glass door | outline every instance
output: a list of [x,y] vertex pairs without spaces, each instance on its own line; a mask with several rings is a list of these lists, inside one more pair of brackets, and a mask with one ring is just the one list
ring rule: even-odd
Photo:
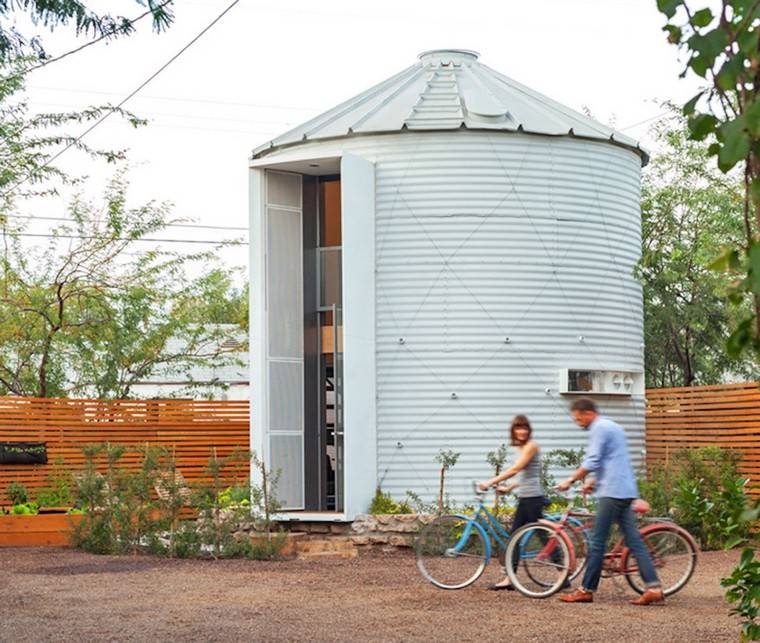
[[344,505],[344,446],[343,399],[342,276],[340,177],[320,177],[318,184],[318,198],[319,222],[317,256],[318,311],[321,347],[320,354],[320,421],[324,453],[321,459],[325,468],[322,477],[326,487],[323,510],[342,512]]

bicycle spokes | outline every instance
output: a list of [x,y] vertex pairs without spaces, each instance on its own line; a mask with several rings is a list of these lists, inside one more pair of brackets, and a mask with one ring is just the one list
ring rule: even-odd
[[453,515],[444,515],[437,518],[422,529],[416,541],[416,554],[418,567],[425,578],[435,585],[445,589],[456,589],[464,587],[475,581],[482,573],[486,565],[488,552],[485,540],[480,529],[469,519]]

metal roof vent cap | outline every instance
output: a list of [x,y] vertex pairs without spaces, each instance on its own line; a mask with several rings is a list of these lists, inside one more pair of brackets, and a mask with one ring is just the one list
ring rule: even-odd
[[454,64],[458,65],[465,64],[469,64],[478,59],[480,54],[474,50],[460,49],[436,49],[422,52],[417,57],[426,65],[447,65]]

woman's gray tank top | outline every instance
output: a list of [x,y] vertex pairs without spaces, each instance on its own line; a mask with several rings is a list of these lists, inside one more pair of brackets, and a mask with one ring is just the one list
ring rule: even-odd
[[543,496],[544,492],[542,487],[540,475],[541,471],[541,456],[539,449],[523,470],[518,473],[516,481],[519,485],[516,490],[518,498],[529,498]]

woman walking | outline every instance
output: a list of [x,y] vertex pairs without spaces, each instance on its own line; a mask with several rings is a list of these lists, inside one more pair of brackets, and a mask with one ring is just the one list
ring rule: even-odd
[[[524,415],[518,415],[513,418],[510,430],[510,439],[511,445],[517,447],[518,455],[515,464],[499,475],[479,484],[479,488],[484,491],[506,480],[518,476],[515,484],[509,485],[506,489],[500,488],[503,494],[517,487],[517,495],[519,499],[512,526],[512,533],[523,525],[537,521],[542,518],[545,497],[540,478],[541,466],[540,450],[536,441],[531,439],[532,429],[528,418]],[[514,590],[508,577],[488,588],[492,590]]]

